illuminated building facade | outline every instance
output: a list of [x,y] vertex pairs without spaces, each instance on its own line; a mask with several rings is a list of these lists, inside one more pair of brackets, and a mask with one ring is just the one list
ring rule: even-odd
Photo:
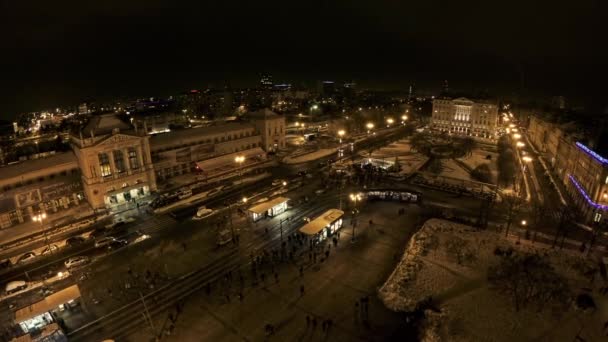
[[496,104],[481,102],[476,102],[462,97],[454,99],[441,98],[433,100],[431,122],[433,127],[438,130],[455,134],[464,135],[487,138],[496,138],[498,121],[498,109]]

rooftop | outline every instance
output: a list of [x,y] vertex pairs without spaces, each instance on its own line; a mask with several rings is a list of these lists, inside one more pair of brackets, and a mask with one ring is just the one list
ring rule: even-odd
[[41,170],[55,166],[65,165],[69,168],[74,167],[78,167],[78,163],[75,154],[71,151],[63,153],[55,154],[51,156],[43,158],[29,160],[5,166],[0,168],[0,179],[9,179],[25,175],[31,172]]
[[207,136],[219,135],[219,134],[246,129],[252,129],[255,127],[249,123],[237,122],[233,122],[224,124],[192,128],[170,131],[172,132],[158,134],[151,137],[150,142],[152,148],[156,148],[164,146],[179,145],[189,142],[197,138],[201,138]]
[[122,120],[118,115],[114,113],[109,114],[105,114],[97,115],[92,116],[82,130],[82,134],[87,137],[93,134],[98,136],[103,135],[110,134],[114,129],[118,129],[122,131],[126,131],[134,128],[128,123]]

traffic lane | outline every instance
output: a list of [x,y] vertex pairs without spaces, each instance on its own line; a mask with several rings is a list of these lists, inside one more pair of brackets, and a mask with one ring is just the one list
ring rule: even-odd
[[[69,231],[55,235],[45,243],[44,234],[40,235],[42,236],[31,243],[25,244],[21,246],[17,247],[9,253],[5,255],[3,254],[1,258],[3,259],[15,257],[39,248],[41,248],[49,244],[55,244],[64,240],[70,237],[83,234],[89,231],[102,227],[110,222],[111,217],[107,217],[102,219],[88,227],[81,229]],[[51,229],[47,232],[52,233],[54,229]],[[0,270],[0,276],[2,274]]]
[[[4,280],[11,277],[11,274],[25,274],[26,271],[30,275],[39,273],[39,268],[44,267],[55,262],[60,259],[73,256],[78,253],[82,252],[88,246],[92,244],[91,239],[87,239],[84,244],[74,246],[66,245],[60,248],[56,251],[52,252],[47,255],[38,255],[33,261],[25,263],[18,263],[0,272],[0,279]],[[106,235],[116,235],[120,237],[128,235],[129,230],[133,230],[134,224],[132,223],[128,223],[119,227],[115,230],[107,230]],[[110,221],[103,221],[96,225],[94,230],[101,229],[105,229],[105,225]],[[80,234],[69,235],[65,236],[65,240],[70,237],[82,235],[82,231]],[[43,246],[55,244],[59,241],[54,241],[47,244],[43,244]],[[93,230],[87,229],[86,233]]]

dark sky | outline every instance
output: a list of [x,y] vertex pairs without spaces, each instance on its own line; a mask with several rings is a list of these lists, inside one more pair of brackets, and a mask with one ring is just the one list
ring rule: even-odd
[[103,99],[125,96],[166,95],[186,89],[222,84],[226,81],[235,86],[251,84],[265,70],[275,74],[275,79],[299,82],[313,82],[317,79],[353,79],[366,86],[397,88],[416,82],[420,87],[440,85],[443,79],[448,79],[452,88],[471,89],[489,89],[497,93],[517,91],[520,85],[520,74],[524,71],[526,89],[532,93],[561,94],[574,97],[604,95],[608,50],[605,32],[607,7],[600,1],[577,0],[443,1],[434,0],[404,1],[309,1],[200,0],[194,1],[134,0],[72,1],[6,1],[0,1],[0,59],[2,67],[0,106],[0,118],[10,117],[19,112],[77,103],[86,98]]

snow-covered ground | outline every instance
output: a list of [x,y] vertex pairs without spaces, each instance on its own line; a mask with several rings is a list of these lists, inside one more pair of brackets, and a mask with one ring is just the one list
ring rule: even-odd
[[453,178],[461,179],[469,181],[469,180],[473,180],[468,171],[461,166],[452,159],[441,159],[441,161],[443,168],[440,174],[441,176],[445,176]]
[[[495,183],[498,176],[498,173],[496,161],[498,157],[497,153],[484,150],[480,149],[476,149],[472,151],[471,155],[459,159],[472,169],[474,169],[478,166],[482,164],[488,164],[489,167],[492,173],[492,178]],[[490,155],[490,159],[486,158]]]
[[[371,157],[377,159],[385,159],[394,162],[396,157],[401,167],[400,174],[408,174],[417,171],[428,159],[427,157],[419,153],[412,151],[409,143],[409,139],[403,139],[381,148],[373,151]],[[369,153],[367,151],[363,151],[359,154],[364,157],[370,157]]]
[[[548,246],[531,243],[525,240],[518,244],[493,231],[478,231],[471,227],[444,220],[431,219],[412,237],[400,262],[385,284],[379,289],[379,296],[388,308],[397,311],[412,311],[418,303],[431,296],[441,311],[439,315],[433,314],[426,318],[432,322],[423,325],[428,329],[420,333],[425,341],[573,341],[578,333],[586,341],[608,341],[603,332],[603,325],[608,319],[608,297],[599,294],[598,289],[608,285],[597,279],[592,283],[582,274],[581,269],[597,264],[572,251],[551,250]],[[487,271],[489,267],[498,263],[500,257],[493,254],[497,246],[505,249],[511,247],[517,252],[537,253],[545,258],[568,283],[574,295],[586,292],[592,295],[598,309],[592,312],[583,312],[571,306],[568,310],[548,310],[539,311],[533,306],[525,307],[516,312],[511,298],[499,293],[490,287],[487,281]],[[459,265],[454,254],[448,252],[447,243],[457,238],[463,239],[472,257]]]

